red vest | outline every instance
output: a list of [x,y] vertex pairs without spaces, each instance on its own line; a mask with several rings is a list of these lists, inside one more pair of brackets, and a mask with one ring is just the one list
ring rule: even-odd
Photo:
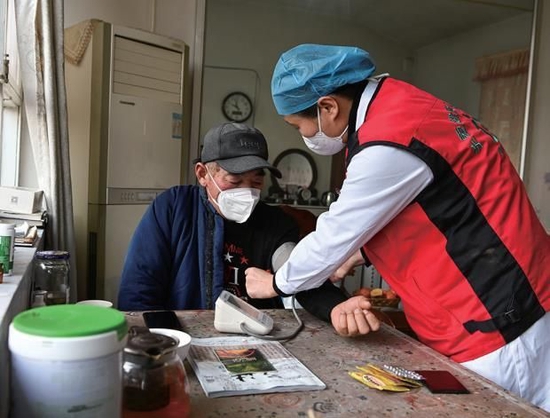
[[550,240],[530,203],[522,182],[498,140],[477,121],[464,112],[406,83],[386,78],[380,84],[369,106],[364,122],[348,142],[348,161],[365,147],[380,144],[394,146],[409,151],[423,160],[433,172],[434,180],[414,201],[366,244],[363,250],[381,275],[401,296],[404,309],[411,326],[425,344],[459,362],[471,360],[494,351],[520,335],[550,309]]

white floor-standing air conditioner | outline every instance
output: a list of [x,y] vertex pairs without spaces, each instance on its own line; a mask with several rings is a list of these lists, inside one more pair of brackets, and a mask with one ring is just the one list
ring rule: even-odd
[[190,109],[186,104],[188,77],[187,72],[188,48],[182,41],[139,30],[109,24],[105,22],[96,22],[92,38],[81,63],[77,66],[66,63],[66,74],[69,116],[69,126],[77,250],[79,298],[99,298],[116,302],[120,276],[129,241],[139,221],[152,200],[166,188],[186,182]]

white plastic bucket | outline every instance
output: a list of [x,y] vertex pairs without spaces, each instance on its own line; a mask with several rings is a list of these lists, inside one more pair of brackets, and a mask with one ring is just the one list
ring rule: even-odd
[[116,310],[84,305],[57,305],[38,308],[23,312],[16,316],[9,329],[9,347],[11,354],[11,390],[12,406],[11,417],[16,418],[97,418],[116,418],[121,416],[122,378],[122,354],[127,338],[127,325],[123,314]]

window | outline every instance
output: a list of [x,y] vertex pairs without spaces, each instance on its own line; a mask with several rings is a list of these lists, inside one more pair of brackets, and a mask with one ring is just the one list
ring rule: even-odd
[[22,92],[19,73],[19,60],[17,50],[17,45],[15,25],[14,0],[0,0],[0,120],[0,186],[18,186],[21,116]]

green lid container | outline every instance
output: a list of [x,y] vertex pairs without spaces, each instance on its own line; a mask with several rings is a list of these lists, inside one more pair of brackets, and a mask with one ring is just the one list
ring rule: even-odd
[[97,357],[121,350],[125,344],[128,328],[124,314],[115,309],[84,305],[67,304],[65,305],[55,305],[36,308],[22,312],[15,317],[10,327],[9,344],[11,350],[26,357],[37,357],[64,360],[72,360]]
[[66,417],[70,415],[102,418],[120,416],[122,397],[123,350],[127,339],[127,324],[124,314],[115,309],[84,305],[67,304],[46,306],[25,311],[16,316],[9,327],[8,345],[10,350],[11,376],[10,382],[13,404],[10,417],[17,418],[39,417],[46,418]]

